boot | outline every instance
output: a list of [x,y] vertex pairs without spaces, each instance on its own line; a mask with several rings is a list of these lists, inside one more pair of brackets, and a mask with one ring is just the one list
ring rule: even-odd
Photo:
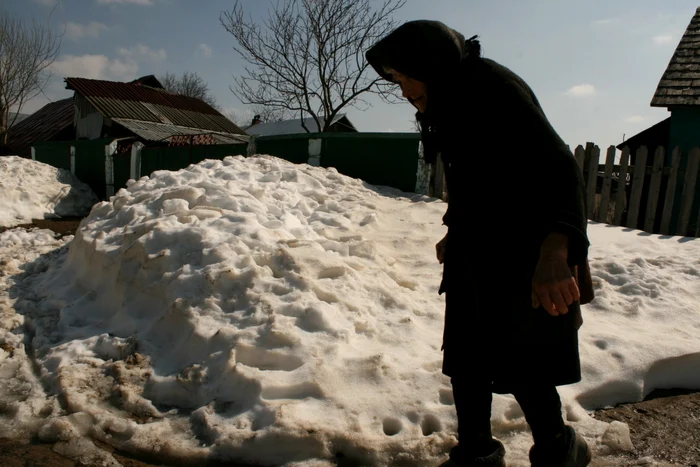
[[585,467],[590,463],[592,456],[591,451],[586,441],[579,435],[575,431],[571,426],[566,426],[565,431],[561,438],[551,445],[545,448],[544,446],[534,446],[530,449],[529,456],[532,467]]
[[488,455],[480,457],[473,456],[463,452],[459,445],[452,449],[450,453],[450,459],[439,466],[442,467],[506,467],[505,458],[505,448],[501,442],[495,439],[492,439],[488,450],[487,448]]

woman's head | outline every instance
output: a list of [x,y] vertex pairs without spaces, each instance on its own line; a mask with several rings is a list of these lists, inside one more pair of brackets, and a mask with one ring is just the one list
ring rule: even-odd
[[419,20],[405,23],[377,42],[365,55],[369,63],[381,77],[401,85],[403,95],[424,114],[429,96],[432,107],[439,101],[441,95],[448,92],[454,82],[466,58],[480,55],[478,42],[471,39],[467,41],[462,34],[437,21]]

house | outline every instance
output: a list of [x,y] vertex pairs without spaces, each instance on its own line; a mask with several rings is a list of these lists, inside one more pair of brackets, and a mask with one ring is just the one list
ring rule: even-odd
[[75,91],[74,96],[75,117],[74,122],[76,139],[117,138],[135,136],[146,142],[171,144],[196,139],[198,144],[230,144],[240,142],[245,142],[249,139],[245,132],[218,111],[200,99],[171,93],[165,90],[154,76],[149,75],[128,83],[78,78],[65,78],[66,88]]
[[31,145],[36,142],[70,140],[74,139],[75,135],[73,124],[74,117],[73,98],[66,98],[46,105],[18,123],[12,126],[8,135],[7,147],[4,152],[27,158],[31,157]]
[[9,134],[7,151],[25,157],[30,157],[31,145],[38,142],[131,137],[150,145],[207,144],[227,144],[246,143],[249,138],[245,132],[215,109],[201,100],[168,92],[154,76],[149,75],[130,82],[118,82],[77,78],[65,78],[66,88],[74,91],[73,97],[49,104],[14,126]]
[[616,147],[621,149],[628,144],[633,155],[637,148],[645,144],[651,153],[660,145],[668,149],[666,164],[670,165],[673,148],[680,147],[683,154],[681,165],[686,165],[688,150],[700,145],[700,85],[700,6],[695,13],[661,78],[651,102],[652,107],[664,107],[672,114],[666,119],[630,138]]
[[[263,136],[298,134],[315,133],[320,131],[316,122],[313,117],[305,118],[302,126],[302,119],[287,120],[276,122],[260,122],[259,116],[256,115],[251,125],[244,130],[250,135]],[[345,114],[337,114],[329,127],[329,132],[357,132],[356,128],[350,121]],[[324,126],[326,121],[324,117],[319,117],[320,127]],[[307,131],[304,126],[309,130]]]

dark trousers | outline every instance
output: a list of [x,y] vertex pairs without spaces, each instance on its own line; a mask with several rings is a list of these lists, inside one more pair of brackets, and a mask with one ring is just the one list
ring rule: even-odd
[[[467,377],[461,378],[451,378],[458,421],[458,438],[461,451],[479,457],[489,454],[488,450],[492,444],[491,420],[492,390],[490,382],[476,382]],[[555,386],[524,385],[514,390],[513,395],[522,408],[527,422],[531,429],[535,444],[543,446],[554,443],[557,435],[564,433],[565,427],[561,412],[561,400]]]

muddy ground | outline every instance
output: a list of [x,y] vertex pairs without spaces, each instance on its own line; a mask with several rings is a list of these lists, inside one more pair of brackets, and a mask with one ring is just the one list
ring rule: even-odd
[[683,390],[671,390],[667,391],[655,391],[643,402],[622,405],[611,409],[596,411],[595,418],[606,422],[617,421],[627,423],[630,428],[631,437],[635,450],[628,458],[633,459],[649,457],[674,465],[699,467],[700,463],[700,393],[685,394]]
[[19,227],[28,229],[33,228],[47,229],[59,234],[60,238],[67,235],[74,235],[82,219],[79,217],[63,217],[65,218],[51,219],[36,219],[32,221],[32,223],[21,224],[13,227],[4,227],[0,226],[0,233]]
[[[671,395],[660,393],[653,399],[631,404],[624,404],[614,408],[597,411],[594,415],[597,419],[609,422],[616,420],[629,424],[635,451],[619,461],[619,466],[650,465],[646,463],[639,464],[639,459],[652,458],[664,467],[698,467],[700,463],[700,393],[676,395]],[[44,444],[36,442],[0,439],[0,467],[82,467],[86,465],[69,459],[53,451],[51,444]],[[115,457],[125,467],[134,467],[175,466],[172,464],[154,463],[153,459],[136,459],[113,450],[110,446],[96,443]],[[614,467],[608,462],[601,464],[594,459],[590,467]]]

